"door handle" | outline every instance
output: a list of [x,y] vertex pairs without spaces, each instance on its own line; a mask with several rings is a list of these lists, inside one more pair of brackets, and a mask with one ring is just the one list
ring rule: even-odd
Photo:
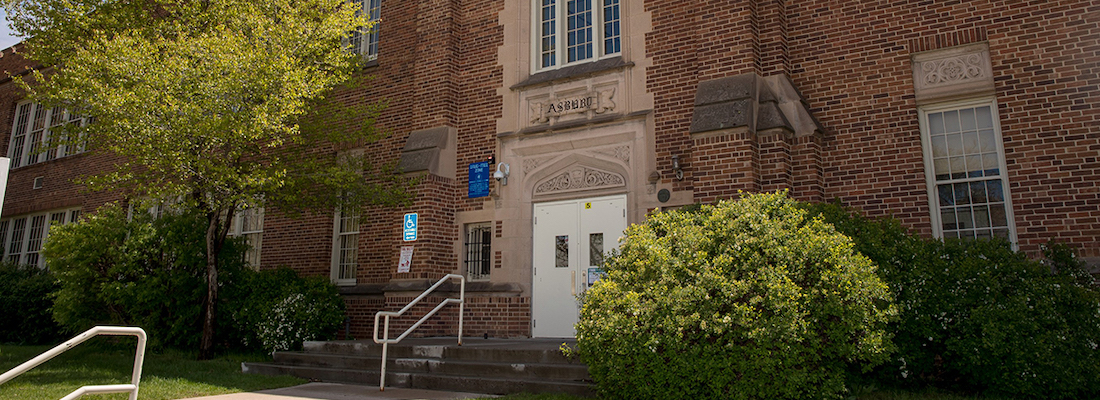
[[571,291],[573,296],[576,296],[576,271],[574,270],[575,271],[571,271]]

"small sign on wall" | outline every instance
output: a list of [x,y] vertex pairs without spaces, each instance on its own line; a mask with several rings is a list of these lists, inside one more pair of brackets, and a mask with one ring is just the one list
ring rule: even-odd
[[489,173],[490,165],[489,161],[483,161],[469,164],[468,183],[468,198],[488,197],[490,193],[490,177]]
[[403,237],[404,241],[413,241],[417,240],[418,217],[418,213],[410,213],[404,215],[403,221]]
[[400,258],[397,273],[406,273],[410,272],[410,270],[414,246],[402,246],[400,254]]

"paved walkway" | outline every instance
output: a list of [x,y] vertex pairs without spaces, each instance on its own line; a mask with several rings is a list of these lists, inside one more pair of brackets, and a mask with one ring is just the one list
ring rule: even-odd
[[254,392],[220,395],[187,399],[182,400],[305,400],[309,399],[318,400],[410,400],[414,399],[435,400],[470,399],[496,397],[491,395],[401,388],[388,388],[384,391],[379,391],[377,386],[366,386],[330,383],[315,382],[292,387]]

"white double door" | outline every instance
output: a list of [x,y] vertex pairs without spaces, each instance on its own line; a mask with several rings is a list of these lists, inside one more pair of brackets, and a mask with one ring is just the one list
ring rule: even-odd
[[604,257],[609,251],[618,247],[618,240],[627,226],[626,209],[626,195],[611,196],[574,200],[539,203],[534,206],[532,310],[532,336],[537,337],[575,337],[574,325],[578,321],[580,306],[577,296],[585,291],[598,273]]

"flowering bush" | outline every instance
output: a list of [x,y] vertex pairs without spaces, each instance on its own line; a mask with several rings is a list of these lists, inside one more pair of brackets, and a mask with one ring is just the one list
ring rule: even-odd
[[326,280],[317,278],[302,278],[288,268],[249,273],[242,278],[242,284],[232,290],[232,319],[242,344],[249,348],[260,349],[267,353],[300,348],[304,341],[332,339],[345,318],[343,302],[333,285]]
[[844,373],[851,364],[874,365],[886,359],[891,345],[884,326],[894,312],[888,287],[876,276],[872,262],[854,251],[850,240],[819,219],[812,218],[784,193],[746,195],[740,200],[704,206],[693,212],[677,211],[659,213],[628,229],[619,253],[607,259],[607,276],[587,292],[577,329],[578,351],[606,398],[726,398],[751,399],[836,397],[845,391]]
[[892,220],[869,220],[836,205],[817,205],[810,208],[856,241],[858,249],[880,265],[880,274],[889,284],[901,309],[900,319],[892,326],[898,351],[876,374],[890,382],[911,385],[934,385],[959,389],[999,392],[1015,397],[1044,398],[1100,398],[1100,296],[1092,279],[1065,245],[1048,245],[1046,265],[1013,250],[1008,242],[983,240],[930,240],[911,235]]

